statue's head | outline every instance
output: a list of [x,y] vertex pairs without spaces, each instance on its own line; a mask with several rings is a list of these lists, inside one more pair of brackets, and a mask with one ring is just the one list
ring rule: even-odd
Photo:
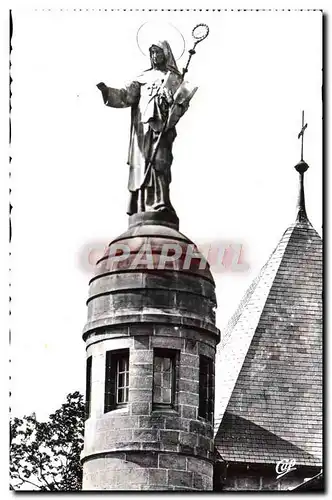
[[150,59],[151,63],[151,67],[157,69],[162,70],[166,70],[174,72],[180,75],[180,73],[177,67],[176,62],[169,43],[165,41],[158,41],[152,44],[149,49]]
[[152,67],[158,69],[164,69],[166,66],[166,56],[162,47],[153,44],[149,49],[150,53],[150,58]]

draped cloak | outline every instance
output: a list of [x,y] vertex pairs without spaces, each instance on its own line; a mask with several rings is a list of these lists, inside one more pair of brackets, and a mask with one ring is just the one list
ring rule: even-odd
[[[152,67],[142,73],[122,89],[114,89],[106,86],[102,91],[105,104],[109,106],[118,108],[131,106],[131,120],[130,139],[128,155],[129,175],[128,188],[131,193],[130,207],[128,213],[149,210],[167,210],[174,211],[169,199],[169,185],[171,181],[172,145],[176,135],[175,125],[188,108],[190,99],[197,89],[189,86],[188,82],[183,82],[170,47],[167,41],[161,41],[154,44],[163,50],[166,61],[166,73]],[[165,100],[160,100],[164,92],[169,92],[174,98],[174,102],[169,111],[165,113]],[[159,134],[163,130],[151,168],[147,171]],[[138,201],[138,190],[142,190],[146,190],[143,202]],[[165,121],[167,121],[167,127],[163,128]]]

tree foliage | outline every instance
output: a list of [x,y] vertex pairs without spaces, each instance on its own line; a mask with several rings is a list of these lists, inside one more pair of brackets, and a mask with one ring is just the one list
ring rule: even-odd
[[32,489],[43,491],[61,491],[80,490],[82,481],[82,469],[80,461],[80,454],[83,447],[84,419],[84,398],[78,391],[68,395],[64,404],[55,413],[51,414],[47,422],[39,422],[34,414],[21,418],[13,418],[10,423],[10,485],[11,489],[19,490]]

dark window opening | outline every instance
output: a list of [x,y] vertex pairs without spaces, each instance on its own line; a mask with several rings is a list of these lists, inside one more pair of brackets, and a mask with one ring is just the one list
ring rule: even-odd
[[199,416],[211,422],[213,421],[213,360],[204,356],[200,356],[199,381]]
[[163,408],[170,408],[174,406],[175,396],[175,361],[176,359],[174,350],[162,349],[154,349],[153,379],[153,405],[154,409]]
[[85,419],[89,418],[91,414],[91,382],[92,362],[92,356],[91,356],[87,358],[86,365],[86,382],[85,403]]
[[104,410],[105,413],[114,409],[125,406],[128,402],[129,398],[129,349],[118,351],[107,351],[106,356],[105,391]]

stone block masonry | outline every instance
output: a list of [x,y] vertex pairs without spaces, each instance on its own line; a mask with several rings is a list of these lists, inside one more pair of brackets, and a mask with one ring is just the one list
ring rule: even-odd
[[[83,466],[83,490],[164,491],[210,491],[213,487],[214,444],[213,439],[214,366],[216,347],[221,334],[215,325],[215,284],[209,268],[201,269],[196,265],[186,270],[176,267],[152,272],[143,265],[134,272],[123,264],[110,268],[107,261],[113,257],[107,254],[96,264],[96,275],[91,279],[88,303],[88,320],[83,333],[87,356],[91,361],[90,411],[85,425],[84,449],[81,457]],[[171,225],[165,222],[155,225],[133,225],[116,241],[123,242],[129,241],[138,250],[143,241],[152,244],[157,260],[162,245],[180,241],[185,247],[193,243]]]
[[[214,350],[204,344],[200,333],[196,332],[196,340],[185,338],[186,329],[173,327],[173,337],[160,335],[164,331],[155,327],[151,336],[131,335],[119,339],[115,330],[110,333],[105,341],[105,330],[101,335],[103,339],[100,343],[95,335],[91,340],[87,349],[87,356],[92,356],[92,377],[91,416],[86,422],[86,432],[84,452],[82,456],[84,473],[83,482],[83,490],[170,490],[199,491],[212,489],[213,469],[213,423],[198,417],[199,397],[199,354],[214,354]],[[130,380],[129,401],[125,407],[104,413],[104,397],[106,352],[118,349],[120,345],[129,350],[129,366]],[[178,350],[176,365],[176,382],[174,406],[163,410],[153,408],[153,349],[166,346],[170,349]],[[191,337],[195,337],[192,330]]]
[[85,489],[92,490],[171,490],[180,489],[189,491],[212,490],[213,463],[211,462],[176,453],[149,451],[129,452],[108,454],[100,458],[93,457],[85,462],[84,477]]

